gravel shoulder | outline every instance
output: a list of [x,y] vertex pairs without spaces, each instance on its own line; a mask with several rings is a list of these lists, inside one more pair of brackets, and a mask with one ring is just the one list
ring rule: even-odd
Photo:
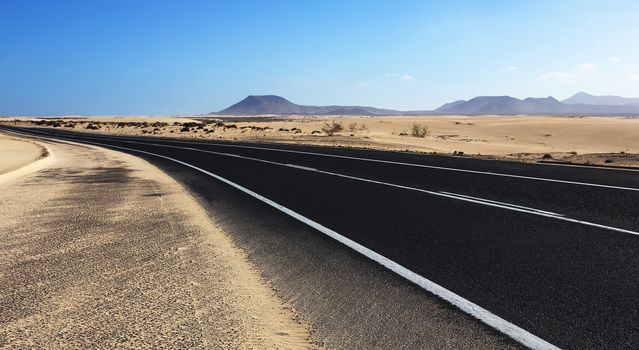
[[38,141],[54,153],[56,161],[43,169],[0,183],[0,308],[0,347],[73,348],[136,348],[299,349],[319,347],[312,339],[309,327],[298,319],[293,310],[278,297],[212,215],[207,214],[198,203],[180,184],[146,161],[129,155],[94,147],[48,141]]

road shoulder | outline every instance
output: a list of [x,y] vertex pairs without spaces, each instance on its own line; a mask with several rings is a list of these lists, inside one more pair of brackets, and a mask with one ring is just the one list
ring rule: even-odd
[[183,183],[219,221],[223,228],[245,252],[280,297],[293,307],[300,317],[310,324],[315,338],[328,348],[345,349],[520,349],[524,347],[456,308],[338,242],[272,208],[254,200],[224,184],[212,181],[206,176],[170,162],[149,157],[149,160]]
[[318,347],[312,343],[309,328],[297,319],[293,311],[277,297],[214,218],[206,214],[196,201],[180,184],[146,161],[129,155],[94,147],[46,141],[42,143],[56,155],[56,162],[41,170],[0,184],[0,251],[0,308],[7,311],[0,314],[0,346],[132,348],[137,347],[238,348],[293,349]]

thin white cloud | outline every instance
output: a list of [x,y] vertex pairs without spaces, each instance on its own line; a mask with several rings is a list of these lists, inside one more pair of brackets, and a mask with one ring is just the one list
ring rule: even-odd
[[355,85],[355,87],[360,88],[366,88],[370,85],[364,82],[357,82]]
[[617,57],[612,56],[608,58],[608,61],[612,63],[618,63],[622,60],[621,59]]
[[580,71],[583,72],[591,72],[597,69],[597,65],[594,65],[596,64],[589,62],[585,62],[587,63],[578,64],[575,68]]
[[408,74],[386,73],[385,76],[387,78],[395,79],[408,80],[413,80],[414,78],[412,75]]
[[516,71],[520,69],[520,68],[521,67],[517,66],[511,65],[513,66],[507,66],[503,68],[504,70],[509,71]]
[[540,79],[544,81],[566,82],[574,81],[575,77],[573,74],[572,74],[564,72],[554,71],[556,72],[551,72],[540,76]]
[[634,81],[639,82],[639,74],[631,74],[633,75],[629,75],[628,78],[629,79]]

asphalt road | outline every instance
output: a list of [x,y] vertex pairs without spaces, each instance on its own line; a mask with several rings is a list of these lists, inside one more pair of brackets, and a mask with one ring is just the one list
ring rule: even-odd
[[403,153],[271,144],[266,145],[90,135],[47,129],[21,131],[149,152],[185,162],[246,188],[385,257],[559,348],[574,349],[639,349],[639,172],[633,171],[517,163]]

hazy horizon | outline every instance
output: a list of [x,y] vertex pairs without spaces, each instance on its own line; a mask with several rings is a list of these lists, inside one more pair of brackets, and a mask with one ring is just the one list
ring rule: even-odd
[[0,115],[149,115],[200,114],[222,110],[249,95],[279,95],[301,105],[358,105],[401,110],[429,110],[451,101],[487,95],[509,95],[517,98],[553,96],[561,101],[582,90],[595,95],[637,97],[639,89],[639,45],[635,38],[639,25],[636,19],[639,3],[631,1],[594,2],[584,1],[510,3],[505,1],[454,1],[443,4],[403,1],[382,4],[363,1],[304,3],[289,1],[266,2],[165,2],[112,1],[101,3],[75,1],[47,2],[43,1],[17,2],[0,3],[1,44],[0,67],[3,82],[0,92]]

